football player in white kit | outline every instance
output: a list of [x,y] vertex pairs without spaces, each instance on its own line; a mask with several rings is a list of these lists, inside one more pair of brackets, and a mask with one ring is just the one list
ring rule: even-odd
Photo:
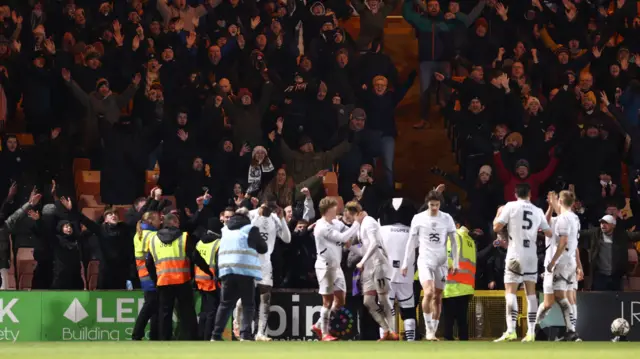
[[[258,228],[263,239],[267,242],[268,250],[265,254],[261,254],[260,258],[262,269],[262,280],[256,283],[260,293],[260,301],[258,313],[258,326],[255,341],[271,341],[270,337],[266,336],[267,322],[270,311],[270,302],[271,292],[273,285],[273,270],[271,260],[271,255],[274,249],[277,236],[285,243],[291,243],[291,234],[285,219],[283,210],[277,206],[276,200],[275,196],[271,195],[266,198],[264,202],[259,208],[249,211],[249,217],[253,226]],[[241,323],[241,318],[241,301],[239,300],[236,305],[236,318],[237,323]]]
[[[404,328],[406,341],[415,341],[416,317],[416,308],[414,296],[413,282],[415,267],[415,256],[410,256],[410,262],[407,266],[408,271],[406,276],[402,275],[400,267],[404,258],[405,249],[410,237],[409,235],[410,227],[401,223],[380,226],[384,247],[387,251],[390,265],[390,275],[391,279],[389,297],[393,306],[396,299],[400,308],[400,315],[404,322]],[[416,240],[415,244],[417,249],[418,242]],[[395,313],[392,306],[392,313]],[[395,317],[393,322],[395,325]]]
[[505,274],[504,278],[505,290],[507,331],[499,338],[494,341],[496,342],[517,340],[516,327],[518,312],[518,306],[516,293],[519,285],[524,282],[528,308],[528,331],[523,341],[531,341],[535,336],[535,320],[538,306],[535,288],[537,281],[537,269],[538,265],[537,248],[537,238],[538,230],[542,230],[547,238],[553,235],[542,210],[530,203],[530,186],[526,183],[519,183],[515,188],[517,200],[508,203],[502,207],[494,221],[494,232],[499,233],[506,227],[509,237],[505,267]]
[[[380,231],[380,225],[373,217],[367,216],[362,221],[358,235],[358,240],[362,245],[363,256],[360,262],[356,266],[361,272],[361,280],[364,297],[362,302],[368,310],[372,317],[380,326],[384,333],[379,341],[392,340],[399,340],[398,336],[393,330],[393,322],[392,305],[389,299],[389,266],[387,254],[384,247]],[[354,217],[358,216],[363,211],[361,206],[357,201],[353,201],[346,204],[344,213]],[[378,298],[378,304],[376,301],[376,294]]]
[[[575,200],[575,195],[568,191],[562,191],[558,197],[555,192],[549,192],[548,197],[549,207],[546,214],[553,230],[553,236],[546,239],[545,268],[543,283],[544,301],[540,305],[537,312],[536,325],[541,322],[553,305],[554,301],[558,303],[563,314],[567,331],[565,335],[565,341],[576,341],[580,339],[575,332],[575,320],[572,306],[566,296],[566,292],[571,289],[576,280],[576,269],[577,265],[575,256],[578,245],[580,222],[576,214],[571,210]],[[554,212],[559,216],[552,218]]]
[[360,224],[367,214],[363,211],[358,214],[350,228],[346,229],[344,225],[336,219],[338,204],[336,200],[330,197],[325,197],[320,201],[319,206],[321,217],[315,224],[314,234],[317,252],[317,259],[315,265],[316,274],[319,285],[319,293],[322,297],[322,305],[319,322],[312,326],[311,331],[323,341],[333,341],[338,340],[329,333],[329,323],[331,311],[338,309],[343,305],[346,288],[345,278],[341,268],[343,245],[350,245],[350,240],[356,237],[360,228]]
[[[448,272],[456,273],[459,267],[459,252],[455,238],[456,230],[455,223],[450,215],[439,210],[442,200],[441,195],[436,191],[430,191],[426,198],[428,209],[414,216],[410,229],[410,238],[406,245],[404,258],[401,271],[403,276],[407,276],[409,267],[413,262],[415,255],[416,242],[418,242],[418,262],[419,279],[424,291],[422,306],[426,329],[426,339],[430,341],[437,341],[436,334],[438,326],[442,303],[442,296]],[[448,267],[447,239],[451,242],[451,252],[453,256],[453,267]]]

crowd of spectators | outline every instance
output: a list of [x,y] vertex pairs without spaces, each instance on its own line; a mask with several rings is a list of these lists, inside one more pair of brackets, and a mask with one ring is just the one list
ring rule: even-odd
[[[149,209],[178,212],[186,231],[199,235],[217,231],[237,207],[255,208],[269,196],[285,211],[294,237],[290,245],[278,244],[273,256],[275,286],[312,288],[315,247],[309,226],[315,219],[314,207],[324,195],[323,178],[330,170],[339,169],[338,192],[345,202],[355,198],[374,217],[383,201],[394,195],[395,109],[419,75],[422,108],[415,131],[435,125],[428,112],[437,105],[445,120],[460,169],[455,175],[432,169],[467,193],[465,203],[440,186],[447,200],[446,210],[474,233],[480,252],[477,289],[500,289],[505,250],[493,247],[490,223],[499,205],[514,198],[514,186],[525,181],[532,186],[532,201],[545,208],[546,191],[572,188],[576,192],[583,230],[596,226],[605,212],[616,217],[615,230],[605,225],[583,245],[593,271],[612,278],[626,274],[627,230],[636,226],[630,207],[640,213],[638,182],[640,165],[638,118],[640,107],[640,17],[637,2],[631,0],[495,1],[397,1],[213,0],[139,0],[105,1],[69,0],[6,0],[0,8],[0,195],[3,199],[0,268],[9,269],[9,232],[13,249],[33,246],[38,265],[32,288],[82,289],[81,264],[100,259],[99,289],[125,289],[127,279],[135,282],[132,239],[142,214]],[[405,20],[415,29],[419,67],[402,79],[383,46],[385,19],[398,5]],[[92,168],[101,172],[100,199],[106,205],[133,205],[124,218],[109,207],[98,221],[83,216],[77,205],[72,162],[76,157],[90,158]],[[9,131],[21,116],[36,145],[24,148]],[[157,190],[144,194],[145,170],[160,169]],[[360,20],[360,32],[356,39],[340,25],[357,14]],[[600,251],[599,241],[613,238],[613,250]],[[174,195],[176,203],[167,203],[161,195]]]

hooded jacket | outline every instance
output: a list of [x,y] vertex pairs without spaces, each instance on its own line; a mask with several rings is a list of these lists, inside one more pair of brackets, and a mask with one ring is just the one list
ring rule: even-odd
[[[215,276],[210,269],[204,258],[201,257],[200,253],[196,250],[197,238],[187,235],[185,252],[191,263],[196,265],[203,271],[213,277]],[[169,244],[180,238],[184,232],[180,229],[176,227],[165,227],[157,232],[157,237],[163,244]],[[146,261],[146,266],[150,276],[155,283],[157,283],[157,274],[154,259],[152,255],[148,255]],[[193,272],[191,276],[193,279]]]

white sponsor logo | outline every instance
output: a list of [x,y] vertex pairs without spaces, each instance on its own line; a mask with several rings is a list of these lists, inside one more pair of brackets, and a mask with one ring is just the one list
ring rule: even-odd
[[74,323],[77,323],[83,320],[89,316],[84,308],[77,298],[75,298],[70,305],[63,315],[67,319]]

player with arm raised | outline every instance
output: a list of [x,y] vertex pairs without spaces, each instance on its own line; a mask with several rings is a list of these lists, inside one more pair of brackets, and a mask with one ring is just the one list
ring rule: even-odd
[[[578,239],[580,227],[579,217],[571,210],[575,200],[575,195],[568,191],[562,191],[559,198],[554,192],[550,192],[548,196],[549,208],[547,212],[547,219],[552,223],[553,236],[546,239],[545,268],[543,283],[544,300],[538,308],[536,324],[541,322],[553,305],[554,301],[558,303],[562,311],[567,329],[564,340],[569,341],[576,341],[580,339],[575,331],[575,321],[572,307],[565,293],[572,288],[572,284],[576,281],[576,269],[577,265],[575,256],[578,245]],[[550,219],[553,212],[558,213],[557,217]]]
[[316,223],[314,231],[317,253],[317,259],[315,264],[316,274],[319,285],[319,293],[322,297],[323,302],[320,314],[321,329],[314,325],[311,330],[324,341],[333,341],[338,340],[329,333],[329,322],[331,309],[334,301],[334,297],[342,297],[346,289],[345,278],[340,266],[342,255],[343,245],[349,242],[351,238],[356,237],[360,228],[360,224],[366,215],[364,211],[358,214],[350,228],[342,233],[336,229],[335,221],[338,203],[334,198],[326,197],[320,201],[319,206],[321,217]]
[[[256,341],[272,341],[266,334],[268,316],[270,312],[270,300],[273,283],[273,270],[271,260],[271,255],[274,249],[276,240],[278,237],[285,243],[291,243],[291,234],[285,219],[283,210],[278,207],[275,196],[271,195],[266,198],[261,206],[249,212],[249,217],[253,226],[258,228],[261,236],[267,244],[268,249],[266,253],[260,255],[262,271],[262,280],[256,284],[260,294],[260,301],[258,313],[258,323],[257,332],[255,338]],[[241,301],[239,300],[236,305],[236,311],[238,316],[242,313],[241,306]]]
[[[363,218],[358,235],[359,242],[362,243],[363,256],[360,262],[356,266],[361,272],[361,279],[364,296],[363,302],[374,320],[379,324],[384,333],[379,341],[392,340],[398,340],[399,338],[397,334],[393,332],[393,320],[392,305],[389,299],[389,270],[388,257],[384,247],[380,231],[380,225],[373,217],[367,216]],[[345,209],[345,214],[355,217],[363,212],[360,203],[353,201],[346,204]],[[376,295],[378,299],[378,303],[376,303]]]
[[[437,341],[436,335],[441,309],[443,292],[448,272],[456,273],[459,266],[459,251],[455,240],[456,230],[455,223],[450,215],[439,210],[442,200],[441,194],[436,191],[430,191],[426,198],[427,210],[414,216],[410,229],[410,238],[406,246],[402,269],[403,276],[407,275],[409,265],[415,255],[415,242],[419,240],[418,261],[419,279],[424,291],[422,306],[426,329],[426,339],[430,341]],[[448,267],[447,239],[451,242],[451,252],[453,256],[453,267]]]
[[515,186],[517,201],[508,202],[502,209],[494,221],[494,233],[500,233],[506,226],[509,238],[505,267],[505,274],[504,278],[505,290],[507,331],[499,338],[494,341],[496,342],[517,340],[516,327],[518,308],[516,293],[519,285],[524,282],[528,308],[528,331],[523,341],[533,341],[535,337],[535,322],[538,306],[535,288],[537,280],[537,271],[538,261],[536,245],[538,230],[542,230],[546,236],[550,237],[552,233],[542,210],[530,202],[531,189],[528,183],[522,183]]

